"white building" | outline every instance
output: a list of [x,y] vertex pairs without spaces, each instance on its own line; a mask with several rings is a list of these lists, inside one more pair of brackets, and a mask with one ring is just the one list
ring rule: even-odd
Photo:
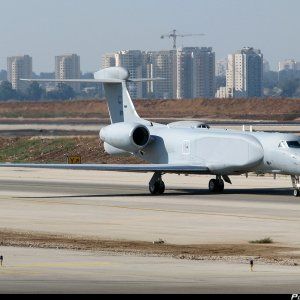
[[261,51],[253,48],[248,47],[242,49],[242,50],[228,56],[228,65],[226,77],[226,86],[228,91],[232,91],[230,97],[238,98],[259,97],[263,96],[263,55]]
[[278,70],[279,72],[288,70],[293,71],[300,70],[300,63],[295,61],[294,59],[286,59],[286,60],[279,62],[278,66]]
[[115,67],[116,65],[116,53],[107,53],[103,55],[101,61],[101,65],[100,69],[108,68],[111,67]]
[[187,47],[185,48],[176,50],[154,51],[145,52],[137,50],[121,51],[109,54],[105,54],[102,58],[101,68],[116,66],[121,66],[128,69],[132,78],[154,78],[159,77],[164,79],[159,81],[139,83],[128,86],[133,98],[179,99],[190,98],[213,98],[215,95],[215,54],[211,48]]
[[7,77],[8,81],[12,83],[12,88],[19,91],[25,92],[28,86],[28,83],[20,81],[21,78],[27,79],[31,79],[32,77],[32,59],[29,55],[25,55],[23,56],[18,56],[8,57],[7,60]]
[[216,98],[225,99],[231,98],[232,96],[232,90],[227,88],[228,87],[220,87],[217,91],[215,95]]
[[[65,79],[80,79],[81,74],[80,67],[80,58],[78,55],[74,54],[69,54],[65,55],[55,56],[55,78],[64,80]],[[78,83],[70,83],[72,84],[67,84],[72,87],[75,92],[79,93],[80,91],[80,84]]]

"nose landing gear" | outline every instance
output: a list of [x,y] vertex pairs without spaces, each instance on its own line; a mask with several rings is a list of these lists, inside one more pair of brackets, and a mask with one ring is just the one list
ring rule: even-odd
[[224,191],[224,189],[225,185],[223,180],[221,176],[217,176],[217,178],[215,179],[210,180],[209,183],[209,191],[212,193],[223,193]]
[[152,178],[149,184],[149,190],[152,195],[160,195],[164,194],[165,190],[165,185],[162,179],[162,173],[155,173]]
[[300,197],[300,181],[299,176],[293,176],[295,175],[291,176],[293,186],[294,190],[294,196],[296,197]]

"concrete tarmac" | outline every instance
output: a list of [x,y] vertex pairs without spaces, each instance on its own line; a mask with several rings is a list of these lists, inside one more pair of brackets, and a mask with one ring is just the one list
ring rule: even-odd
[[285,266],[261,265],[256,265],[252,273],[247,263],[235,263],[179,260],[170,258],[125,256],[105,253],[78,252],[59,250],[20,248],[0,248],[0,252],[4,253],[5,260],[4,265],[0,270],[0,293],[142,293],[170,293],[174,294],[187,293],[209,293],[213,294],[224,293],[286,293],[290,294],[295,293],[299,290],[300,273],[298,268]]
[[[147,186],[152,174],[134,174],[103,172],[17,169],[1,168],[0,173],[0,204],[1,208],[0,229],[77,235],[85,237],[98,237],[102,239],[117,239],[151,241],[161,238],[172,244],[244,243],[270,236],[278,245],[300,247],[300,200],[292,196],[290,178],[282,177],[275,181],[270,177],[232,177],[233,186],[226,186],[226,192],[221,195],[212,195],[206,190],[210,176],[189,176],[166,175],[164,179],[168,189],[164,196],[153,197],[149,195]],[[212,293],[225,292],[270,292],[295,293],[299,287],[300,275],[300,267],[287,267],[275,265],[261,265],[259,273],[249,273],[248,263],[192,262],[166,258],[123,256],[113,256],[109,254],[84,253],[55,250],[20,249],[0,248],[0,252],[5,252],[12,269],[0,269],[0,292],[10,291],[83,292],[204,292]],[[42,267],[36,266],[41,258]],[[67,264],[71,261],[71,267]]]

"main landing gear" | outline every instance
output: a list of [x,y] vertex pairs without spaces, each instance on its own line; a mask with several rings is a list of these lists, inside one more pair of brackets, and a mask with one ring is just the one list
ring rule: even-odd
[[149,190],[152,195],[160,195],[164,194],[165,190],[165,185],[162,179],[162,173],[155,173],[152,178],[149,184]]
[[222,193],[224,192],[224,188],[225,186],[224,181],[221,176],[217,176],[217,178],[215,179],[210,180],[209,183],[209,191],[212,193]]
[[300,197],[300,183],[299,176],[293,176],[295,175],[291,176],[293,186],[294,190],[294,196],[296,197]]

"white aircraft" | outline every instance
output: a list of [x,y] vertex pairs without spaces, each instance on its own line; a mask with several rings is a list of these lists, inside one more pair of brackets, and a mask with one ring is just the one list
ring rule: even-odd
[[161,177],[166,173],[185,174],[208,174],[216,177],[209,182],[209,191],[213,193],[222,193],[224,189],[224,181],[231,184],[230,176],[235,175],[247,174],[251,172],[260,173],[283,174],[291,176],[294,190],[294,196],[300,197],[300,137],[290,134],[255,132],[249,132],[228,130],[212,129],[199,122],[177,122],[166,125],[151,122],[139,117],[131,100],[127,87],[127,82],[147,81],[156,79],[130,79],[129,73],[126,69],[119,67],[114,67],[101,70],[95,73],[94,80],[32,80],[30,81],[64,82],[102,82],[104,86],[110,114],[111,124],[101,130],[100,137],[104,144],[106,152],[112,155],[133,155],[150,163],[149,164],[135,165],[94,165],[38,164],[1,164],[0,167],[16,167],[58,169],[88,170],[136,172],[150,172],[154,173],[149,185],[150,193],[154,195],[164,194],[165,190],[165,185]]

